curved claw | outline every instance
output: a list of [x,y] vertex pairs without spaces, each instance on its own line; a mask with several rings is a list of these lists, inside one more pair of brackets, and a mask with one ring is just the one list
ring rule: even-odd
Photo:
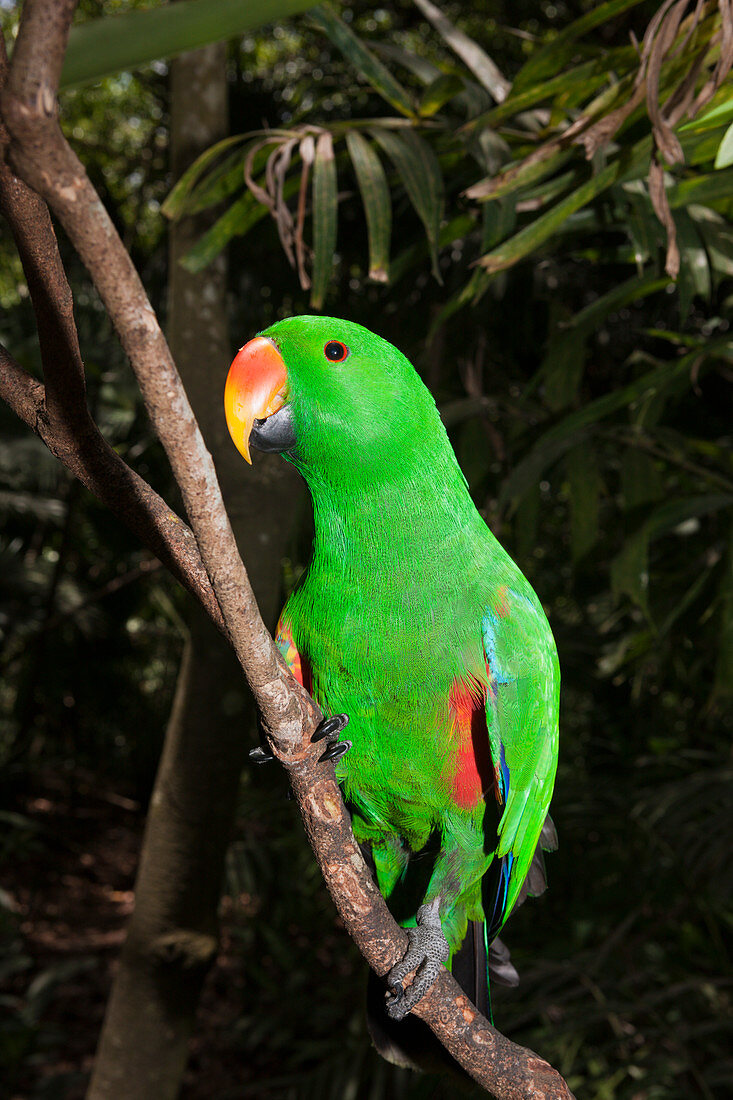
[[248,751],[248,755],[251,762],[258,765],[270,762],[275,759],[274,755],[267,749],[262,746],[258,746]]
[[346,740],[344,741],[338,741],[328,747],[321,755],[318,760],[319,763],[331,760],[335,762],[341,758],[353,746],[351,741]]
[[325,738],[332,740],[336,739],[349,722],[349,717],[345,714],[338,714],[322,720],[319,724],[311,737],[311,743],[315,743]]

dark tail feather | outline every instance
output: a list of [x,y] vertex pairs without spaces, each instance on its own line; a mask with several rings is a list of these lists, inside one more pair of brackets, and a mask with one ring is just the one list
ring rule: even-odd
[[543,852],[548,851],[555,851],[558,846],[558,839],[556,829],[551,818],[548,814],[543,825],[538,843],[528,872],[516,901],[514,908],[522,904],[527,897],[538,897],[547,890],[547,879]]

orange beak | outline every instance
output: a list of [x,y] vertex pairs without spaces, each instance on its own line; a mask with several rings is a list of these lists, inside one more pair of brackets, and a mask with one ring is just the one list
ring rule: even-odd
[[281,409],[286,404],[287,388],[287,377],[285,365],[279,352],[272,341],[266,337],[258,336],[247,343],[240,349],[231,366],[227,377],[224,400],[227,425],[235,445],[247,462],[251,464],[249,442],[254,420],[268,417]]

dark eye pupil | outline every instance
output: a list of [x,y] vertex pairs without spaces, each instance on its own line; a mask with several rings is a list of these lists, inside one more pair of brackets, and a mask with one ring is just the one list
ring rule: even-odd
[[327,359],[335,362],[344,360],[348,353],[348,349],[340,342],[336,341],[332,341],[325,344],[324,352]]

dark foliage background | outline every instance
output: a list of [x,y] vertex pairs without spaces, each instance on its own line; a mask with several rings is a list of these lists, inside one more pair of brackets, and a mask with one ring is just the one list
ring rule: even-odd
[[[423,136],[438,165],[447,198],[435,279],[423,224],[400,177],[384,157],[393,209],[391,283],[369,282],[364,212],[350,161],[337,151],[339,201],[335,275],[326,288],[325,309],[372,327],[408,354],[436,396],[477,504],[539,592],[555,632],[563,671],[562,751],[553,808],[561,849],[549,859],[550,891],[515,914],[505,933],[523,980],[518,990],[494,994],[497,1027],[554,1063],[579,1096],[611,1100],[731,1095],[731,699],[733,643],[731,384],[733,265],[730,186],[709,189],[676,206],[682,271],[676,287],[664,275],[666,237],[643,188],[648,162],[557,223],[544,241],[498,273],[483,278],[472,263],[559,202],[590,174],[580,150],[545,176],[484,205],[460,197],[486,173],[450,138],[457,128],[449,99]],[[0,1072],[14,1094],[35,1097],[77,1096],[84,1071],[60,1058],[66,1039],[55,1007],[101,962],[92,952],[41,957],[33,950],[24,898],[39,892],[55,865],[83,856],[84,843],[44,824],[39,798],[79,807],[89,789],[110,791],[145,806],[165,726],[185,633],[185,597],[147,555],[14,419],[0,407],[0,681],[2,1015],[0,1019]],[[265,768],[243,777],[238,838],[230,849],[223,901],[229,978],[223,1010],[208,996],[203,1027],[220,1054],[216,1068],[199,1043],[193,1069],[211,1073],[208,1092],[190,1076],[189,1095],[358,1098],[453,1096],[457,1086],[393,1070],[371,1052],[362,1013],[363,967],[335,919],[279,774]],[[63,96],[65,125],[123,233],[158,309],[165,311],[165,221],[159,209],[174,182],[167,176],[167,68],[158,64]],[[315,22],[302,19],[250,35],[229,50],[232,133],[307,124],[329,128],[394,112]],[[170,474],[140,406],[133,379],[93,291],[63,239],[94,408],[107,437],[143,476],[171,500]],[[276,318],[312,308],[265,216],[244,235],[230,235],[231,329],[236,346]],[[593,5],[560,3],[448,5],[444,12],[491,54],[509,79]],[[476,96],[463,121],[489,109],[465,69],[415,7],[403,2],[387,10],[355,4],[340,15],[379,55],[414,97],[424,89],[393,51],[428,60]],[[628,61],[629,31],[641,40],[655,3],[610,11],[558,64],[567,69],[596,58],[607,79]],[[24,366],[40,373],[33,315],[8,235],[0,242],[0,338]],[[496,125],[498,167],[517,164],[598,92],[590,86],[572,102],[551,97],[534,133],[511,117]],[[676,168],[672,188],[728,170],[712,164],[733,116],[729,81],[710,105],[723,111],[702,152]],[[644,138],[650,128],[642,110],[593,161],[596,172]],[[283,596],[308,560],[308,515],[283,569]],[[222,387],[227,363],[211,364],[212,386]],[[3,24],[11,35],[18,13],[4,3]]]

